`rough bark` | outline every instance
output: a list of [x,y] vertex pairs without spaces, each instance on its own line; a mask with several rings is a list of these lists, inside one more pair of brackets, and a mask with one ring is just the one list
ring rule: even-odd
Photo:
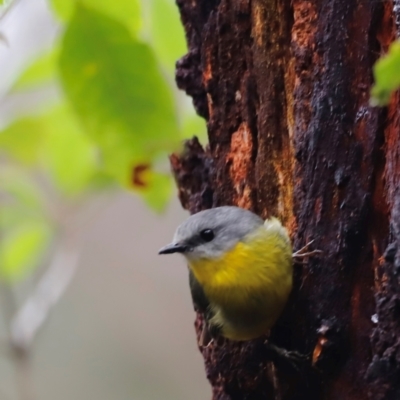
[[[398,1],[346,0],[177,0],[186,31],[189,51],[177,64],[177,84],[192,97],[196,109],[207,121],[210,145],[204,150],[196,139],[187,142],[185,153],[170,157],[183,207],[193,212],[220,205],[235,204],[252,210],[263,217],[278,216],[290,230],[295,249],[315,238],[315,246],[324,252],[322,257],[314,258],[295,271],[295,289],[285,312],[272,333],[273,341],[288,349],[312,354],[313,366],[300,371],[271,363],[261,340],[245,343],[233,343],[221,340],[202,350],[214,400],[255,399],[400,399],[400,193],[398,189],[400,177],[399,94],[394,95],[389,106],[383,110],[369,106],[369,92],[372,82],[372,65],[396,36],[400,18]],[[198,334],[203,320],[199,314],[195,323]]]

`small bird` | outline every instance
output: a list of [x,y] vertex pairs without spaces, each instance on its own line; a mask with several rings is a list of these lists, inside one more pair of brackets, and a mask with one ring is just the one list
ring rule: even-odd
[[280,315],[287,301],[293,285],[293,257],[301,258],[314,254],[305,252],[310,243],[294,254],[287,231],[276,217],[264,220],[252,212],[238,207],[230,206],[223,206],[199,212],[191,216],[177,228],[172,243],[160,249],[159,254],[181,253],[188,261],[191,293],[196,309],[204,314],[206,321],[198,344],[205,346],[215,337],[220,335],[231,340],[242,341],[254,339],[268,333]]

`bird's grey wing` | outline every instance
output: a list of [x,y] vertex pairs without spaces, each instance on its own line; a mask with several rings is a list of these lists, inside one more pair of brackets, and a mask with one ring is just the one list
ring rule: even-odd
[[206,296],[202,287],[196,278],[191,270],[189,270],[189,282],[192,299],[196,311],[197,311],[201,312],[205,314],[209,312],[209,306],[210,304]]
[[202,287],[195,277],[193,273],[189,269],[189,281],[190,289],[195,310],[202,313],[204,316],[204,322],[202,331],[200,337],[199,342],[199,346],[204,347],[208,346],[212,339],[217,337],[220,333],[220,328],[214,325],[211,325],[210,322],[213,316],[213,312],[210,306],[209,300],[206,296]]

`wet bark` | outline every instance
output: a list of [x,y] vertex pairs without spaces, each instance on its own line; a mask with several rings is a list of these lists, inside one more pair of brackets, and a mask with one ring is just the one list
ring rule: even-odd
[[[308,264],[295,269],[295,290],[284,314],[271,334],[274,342],[288,349],[311,354],[313,365],[298,371],[288,366],[271,363],[261,340],[245,343],[236,343],[220,340],[202,351],[215,400],[254,399],[400,399],[400,128],[399,94],[393,95],[389,106],[383,109],[370,107],[369,100],[373,64],[398,34],[400,1],[349,0],[177,0],[188,39],[188,54],[178,62],[176,75],[178,86],[192,96],[197,112],[207,120],[209,144],[204,150],[196,139],[187,142],[184,154],[170,157],[183,207],[193,212],[216,206],[232,204],[253,210],[263,217],[278,216],[290,230],[295,250],[314,238],[316,247],[324,251],[322,257],[310,259]],[[198,335],[203,319],[198,314],[195,327]]]

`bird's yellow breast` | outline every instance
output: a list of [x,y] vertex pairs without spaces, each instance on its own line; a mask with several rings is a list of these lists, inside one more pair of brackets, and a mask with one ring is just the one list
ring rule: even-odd
[[[266,221],[265,225],[250,234],[220,257],[213,259],[202,259],[189,262],[189,266],[202,287],[212,306],[218,309],[215,322],[224,327],[224,336],[240,340],[261,335],[256,330],[264,330],[272,325],[282,311],[292,287],[292,251],[290,241],[286,231],[277,219]],[[248,329],[255,332],[239,332],[239,325],[255,325]],[[247,317],[254,322],[242,323]]]

